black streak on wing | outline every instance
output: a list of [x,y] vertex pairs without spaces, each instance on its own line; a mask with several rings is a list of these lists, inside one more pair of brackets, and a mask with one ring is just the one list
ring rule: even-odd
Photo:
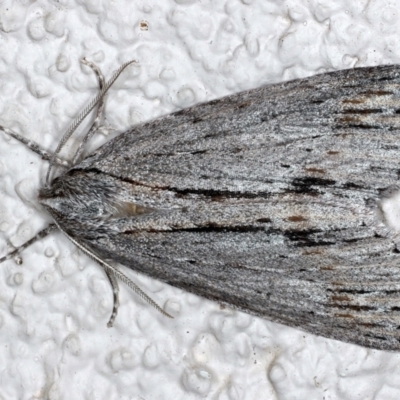
[[116,234],[92,239],[82,234],[80,238],[98,253],[177,287],[256,315],[320,335],[379,349],[400,350],[400,273],[398,252],[390,237],[379,234],[370,205],[380,192],[398,183],[400,84],[400,66],[383,66],[342,71],[260,88],[189,108],[139,126],[109,142],[75,168],[83,172],[96,170],[103,178],[121,186],[131,201],[156,211],[136,217],[116,218],[108,222]]

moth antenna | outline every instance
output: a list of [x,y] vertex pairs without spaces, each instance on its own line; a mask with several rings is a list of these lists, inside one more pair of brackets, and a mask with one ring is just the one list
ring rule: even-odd
[[[95,119],[94,120],[91,127],[82,139],[76,152],[72,160],[72,165],[75,165],[77,162],[84,149],[85,144],[87,143],[99,128],[101,116],[104,109],[106,94],[100,100],[98,106]],[[90,67],[94,71],[97,76],[99,83],[99,87],[101,91],[105,84],[105,79],[99,67],[85,58],[80,61],[84,64]]]
[[[81,250],[91,258],[100,264],[108,274],[112,275],[117,278],[123,282],[129,287],[140,297],[147,302],[157,310],[164,315],[170,318],[174,318],[165,311],[152,299],[136,284],[129,278],[123,273],[113,266],[104,261],[93,252],[84,245],[72,237],[60,226],[56,220],[55,223],[59,229],[63,232],[65,236]],[[55,217],[52,212],[48,210],[53,217],[55,219]]]
[[107,276],[110,282],[111,286],[113,290],[113,310],[108,323],[107,322],[107,327],[109,328],[113,327],[114,322],[118,313],[118,309],[120,304],[119,299],[119,287],[118,282],[115,276],[106,271]]
[[88,114],[89,114],[102,98],[122,72],[127,66],[138,61],[134,60],[125,63],[118,69],[114,72],[110,80],[105,84],[103,88],[98,95],[95,96],[92,100],[75,120],[67,131],[63,136],[57,147],[50,160],[50,164],[46,175],[45,186],[49,188],[49,180],[52,168],[55,163],[55,159],[57,155]]
[[22,251],[28,247],[35,242],[47,236],[48,234],[57,229],[57,225],[55,224],[50,224],[50,225],[38,233],[32,238],[5,256],[1,258],[0,259],[0,263],[1,263],[14,257]]
[[[43,149],[39,144],[32,140],[29,140],[17,133],[11,130],[0,125],[0,130],[4,131],[8,135],[12,137],[25,145],[32,151],[40,155],[43,160],[50,161],[53,156],[51,153]],[[54,162],[57,165],[65,168],[69,168],[71,163],[58,157],[55,157]]]

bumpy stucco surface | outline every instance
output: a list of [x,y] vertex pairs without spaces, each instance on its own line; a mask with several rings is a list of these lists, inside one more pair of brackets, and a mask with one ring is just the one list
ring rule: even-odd
[[[129,275],[158,302],[175,311],[175,319],[169,320],[158,313],[121,285],[121,307],[114,329],[106,326],[112,304],[111,289],[101,268],[79,252],[59,232],[24,251],[22,266],[10,261],[0,266],[0,399],[105,399],[216,399],[223,400],[254,399],[396,400],[400,398],[400,355],[370,350],[314,336],[227,309],[128,271]],[[400,1],[361,0],[357,1],[188,0],[50,1],[0,1],[0,123],[52,149],[77,113],[96,92],[96,79],[89,69],[80,65],[79,58],[86,57],[95,62],[108,75],[123,62],[133,58],[139,63],[123,75],[108,94],[105,115],[106,137],[101,134],[93,146],[139,122],[200,102],[264,84],[306,76],[325,71],[361,66],[400,62]],[[47,163],[4,134],[0,135],[0,255],[6,254],[8,240],[16,246],[30,238],[50,221],[36,201],[36,192],[44,176]]]

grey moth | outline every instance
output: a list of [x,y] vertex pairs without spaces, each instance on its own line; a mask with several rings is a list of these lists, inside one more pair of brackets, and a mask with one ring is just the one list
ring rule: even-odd
[[[84,157],[83,145],[97,129],[98,117],[71,161],[67,163],[58,158],[58,153],[82,119],[99,102],[101,112],[104,93],[126,65],[105,85],[98,69],[92,65],[99,77],[102,91],[73,126],[52,155],[4,127],[4,131],[24,142],[50,162],[46,183],[39,191],[39,201],[54,219],[54,223],[38,235],[42,237],[58,228],[82,250],[103,266],[113,287],[115,306],[109,324],[113,324],[118,304],[118,288],[117,279],[121,279],[162,312],[166,313],[142,292],[114,263],[130,268],[182,289],[248,313],[326,337],[377,349],[400,350],[400,257],[395,231],[386,217],[385,204],[396,189],[399,179],[400,97],[400,67],[396,65],[361,68],[321,74],[308,78],[262,87],[191,107],[134,127]],[[35,239],[1,259],[13,257]],[[53,179],[51,170],[56,164],[61,168]]]

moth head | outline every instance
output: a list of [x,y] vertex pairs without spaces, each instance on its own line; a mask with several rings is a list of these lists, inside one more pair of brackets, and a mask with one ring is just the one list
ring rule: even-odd
[[105,176],[98,176],[80,171],[69,171],[69,172],[54,179],[49,187],[44,187],[39,190],[38,200],[44,206],[67,218],[75,218],[78,214],[80,219],[101,219],[106,220],[112,218],[119,218],[137,216],[151,212],[153,210],[129,200],[118,182],[114,182],[113,178]]
[[39,203],[46,207],[55,211],[62,214],[70,214],[71,204],[70,197],[71,199],[71,192],[68,186],[64,180],[57,177],[51,182],[50,186],[42,187],[39,191],[38,195],[38,199]]
[[73,216],[76,214],[86,215],[91,218],[96,216],[99,212],[99,205],[105,202],[104,198],[107,194],[103,191],[99,190],[93,190],[93,186],[96,186],[96,181],[91,180],[83,174],[75,173],[68,173],[55,178],[51,183],[50,186],[44,187],[39,190],[38,199],[41,204],[65,216]]
[[47,199],[61,197],[65,196],[65,191],[63,186],[63,182],[58,178],[60,177],[56,177],[51,183],[52,184],[48,187],[43,187],[39,190],[39,194],[38,197],[40,202],[45,202],[46,200]]

